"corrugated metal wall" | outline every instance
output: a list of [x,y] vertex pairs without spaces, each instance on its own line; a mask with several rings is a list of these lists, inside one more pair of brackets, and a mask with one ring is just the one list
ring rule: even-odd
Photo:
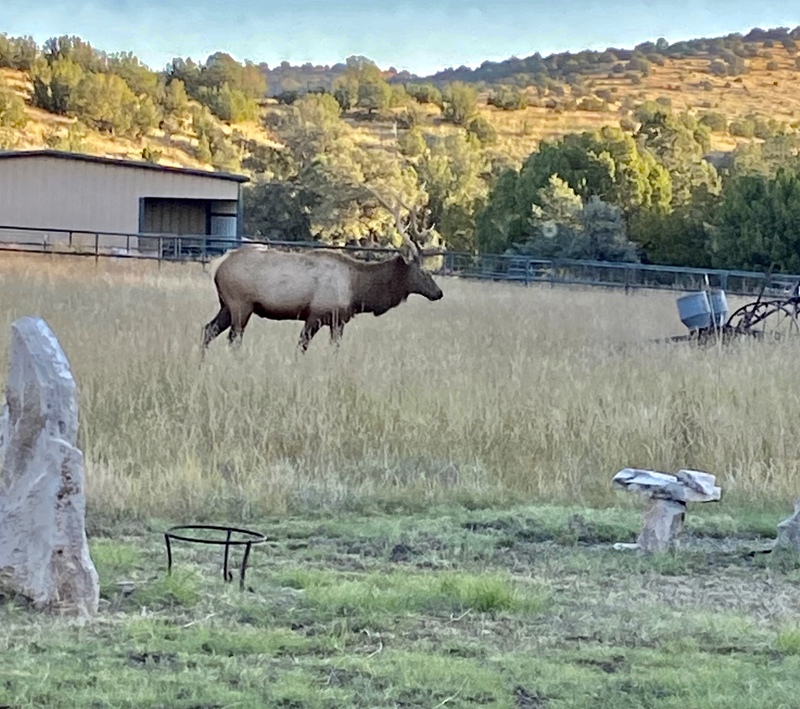
[[[239,183],[231,180],[126,166],[121,166],[44,156],[31,156],[0,160],[0,225],[71,229],[77,231],[138,233],[140,226],[140,202],[142,198],[219,200],[236,205]],[[201,233],[206,231],[205,216]],[[0,231],[0,239],[7,238]]]
[[210,202],[202,200],[186,200],[151,198],[146,198],[143,205],[141,231],[148,233],[187,234],[206,234],[208,224]]

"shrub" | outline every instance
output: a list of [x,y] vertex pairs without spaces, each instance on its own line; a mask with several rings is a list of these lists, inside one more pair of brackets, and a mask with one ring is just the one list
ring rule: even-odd
[[468,134],[474,135],[482,144],[491,144],[496,142],[497,138],[497,132],[494,126],[488,120],[481,116],[478,116],[470,121],[467,127]]
[[723,62],[719,60],[716,60],[711,62],[708,69],[709,73],[715,76],[726,76],[728,73],[728,69],[727,65]]
[[19,96],[9,89],[0,86],[0,127],[13,128],[24,128],[28,120],[24,102]]
[[585,97],[578,103],[577,108],[578,110],[591,111],[604,111],[608,110],[607,103],[601,99],[596,97]]
[[487,100],[488,105],[491,105],[503,110],[520,110],[525,108],[528,103],[525,93],[515,88],[501,87]]
[[725,132],[728,127],[728,122],[725,113],[709,111],[709,112],[704,113],[700,120],[700,124],[708,126],[710,130],[717,132]]
[[754,137],[755,131],[755,125],[752,119],[746,118],[741,119],[735,119],[729,124],[728,131],[730,135],[739,137],[750,138]]

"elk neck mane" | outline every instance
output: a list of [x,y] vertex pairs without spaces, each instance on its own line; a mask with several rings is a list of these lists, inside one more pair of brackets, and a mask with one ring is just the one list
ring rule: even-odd
[[398,255],[384,261],[378,262],[365,262],[354,259],[349,259],[354,265],[354,274],[352,284],[352,298],[354,313],[372,313],[377,316],[382,314],[405,301],[410,293],[408,282],[408,274],[410,266]]

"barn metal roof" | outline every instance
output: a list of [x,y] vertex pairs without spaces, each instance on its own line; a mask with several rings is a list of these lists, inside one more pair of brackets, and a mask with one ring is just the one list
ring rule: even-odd
[[104,157],[87,154],[47,149],[42,150],[0,151],[0,160],[36,157],[48,157],[68,160],[88,162],[121,167],[152,170],[240,182],[241,183],[250,181],[246,175],[189,168],[181,168],[161,165],[145,162]]

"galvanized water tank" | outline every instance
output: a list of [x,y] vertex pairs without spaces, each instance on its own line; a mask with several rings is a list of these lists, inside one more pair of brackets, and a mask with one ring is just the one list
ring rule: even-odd
[[726,323],[728,312],[728,306],[724,290],[720,290],[712,291],[709,296],[709,300],[711,309],[711,314],[714,322],[717,327],[721,327]]
[[705,291],[700,291],[687,294],[678,298],[676,301],[681,322],[690,330],[710,327],[712,322],[711,316],[712,312],[708,296]]

